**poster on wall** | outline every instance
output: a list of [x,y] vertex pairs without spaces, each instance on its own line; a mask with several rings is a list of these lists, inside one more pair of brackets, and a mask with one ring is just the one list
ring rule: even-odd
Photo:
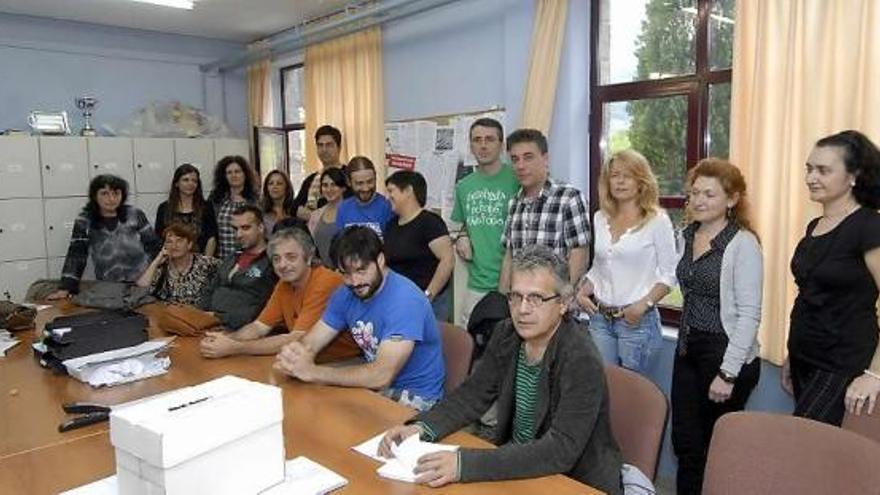
[[490,110],[385,123],[385,143],[386,163],[389,175],[396,170],[416,170],[424,176],[428,187],[426,207],[439,211],[444,218],[449,218],[452,208],[455,183],[476,165],[476,158],[470,153],[469,136],[469,128],[474,121],[484,117],[493,118],[505,126],[505,111],[501,108],[495,108]]

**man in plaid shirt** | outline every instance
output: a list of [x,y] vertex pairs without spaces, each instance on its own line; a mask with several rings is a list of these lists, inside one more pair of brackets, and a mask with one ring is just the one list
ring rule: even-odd
[[548,246],[568,261],[570,281],[575,284],[585,271],[589,253],[589,219],[586,206],[579,190],[571,186],[554,182],[549,176],[549,163],[547,139],[540,131],[533,129],[519,129],[507,137],[507,149],[517,178],[521,186],[519,192],[510,201],[506,226],[501,241],[505,251],[499,282],[499,290],[505,293],[509,289],[511,258],[526,245],[537,244]]

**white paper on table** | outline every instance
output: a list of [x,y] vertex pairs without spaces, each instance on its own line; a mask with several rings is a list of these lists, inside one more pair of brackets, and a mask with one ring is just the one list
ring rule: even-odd
[[67,360],[62,362],[71,376],[89,384],[94,387],[115,385],[153,377],[166,373],[170,365],[170,358],[166,356],[160,356],[168,347],[175,337],[146,341],[136,346],[112,350]]
[[285,462],[285,480],[281,483],[261,492],[260,495],[323,495],[347,485],[348,481],[343,477],[331,470],[304,456],[301,456]]
[[383,457],[378,454],[379,445],[387,432],[383,432],[358,445],[352,447],[353,450],[380,462],[385,462],[389,460],[389,458]]
[[412,435],[399,444],[391,446],[395,457],[389,460],[376,471],[380,476],[385,478],[408,482],[415,482],[416,476],[414,470],[422,456],[431,453],[445,451],[453,452],[458,450],[458,446],[425,442],[421,441],[417,435]]
[[386,458],[378,455],[378,448],[386,431],[352,448],[356,451],[385,464],[376,469],[380,477],[414,483],[416,476],[413,471],[420,457],[429,453],[444,451],[456,452],[459,447],[454,445],[426,442],[421,441],[417,435],[412,435],[399,444],[392,446],[393,458]]
[[63,492],[58,495],[118,495],[118,490],[117,477],[115,475]]
[[4,329],[0,329],[0,357],[4,357],[7,350],[15,346],[19,343],[19,340],[13,337],[12,333]]

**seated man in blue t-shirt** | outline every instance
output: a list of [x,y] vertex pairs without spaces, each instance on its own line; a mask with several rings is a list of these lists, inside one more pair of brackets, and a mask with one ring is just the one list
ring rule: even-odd
[[362,156],[356,156],[350,160],[346,168],[352,190],[354,195],[346,199],[339,205],[336,218],[336,225],[340,230],[353,225],[362,225],[370,227],[381,236],[393,215],[392,209],[388,200],[382,195],[376,192],[376,173],[374,165],[369,158]]
[[[333,295],[320,321],[301,339],[285,346],[277,356],[276,369],[306,382],[353,387],[364,387],[379,390],[387,396],[417,410],[427,410],[442,397],[445,372],[439,330],[429,301],[414,283],[386,267],[381,240],[371,228],[355,225],[343,231],[333,243],[330,254],[343,273],[344,287],[340,287]],[[347,366],[324,366],[315,364],[314,356],[345,329],[350,329],[352,337],[361,348],[367,363]]]

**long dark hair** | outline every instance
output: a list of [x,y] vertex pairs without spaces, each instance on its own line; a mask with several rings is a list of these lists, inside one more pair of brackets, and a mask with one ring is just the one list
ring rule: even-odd
[[168,201],[168,207],[165,211],[165,219],[166,225],[171,223],[175,213],[179,212],[180,206],[180,193],[177,184],[184,175],[195,173],[197,180],[197,188],[194,193],[192,202],[193,214],[193,218],[199,222],[202,216],[205,200],[203,195],[202,184],[199,170],[194,166],[188,163],[184,163],[177,167],[172,178]]
[[273,175],[279,175],[282,179],[285,185],[285,195],[282,204],[282,209],[285,214],[290,215],[294,215],[294,202],[293,187],[291,182],[287,175],[279,170],[273,170],[266,175],[263,183],[261,203],[260,206],[264,213],[270,213],[274,211],[274,201],[270,196],[268,190],[268,182]]
[[259,184],[254,171],[250,166],[247,160],[241,156],[235,155],[222,158],[217,164],[214,170],[214,187],[210,194],[209,199],[212,203],[220,203],[230,195],[230,186],[226,177],[226,172],[228,167],[233,164],[237,164],[243,171],[245,178],[244,188],[241,195],[249,202],[257,202]]
[[88,196],[88,201],[84,209],[91,222],[98,222],[101,218],[101,212],[97,200],[98,191],[106,187],[115,190],[120,191],[121,195],[120,205],[117,209],[117,217],[120,222],[126,221],[126,210],[125,206],[128,196],[128,184],[126,180],[120,177],[109,174],[103,174],[95,177],[90,181]]
[[843,161],[847,171],[855,176],[855,184],[852,189],[853,196],[860,205],[872,209],[880,209],[880,151],[874,143],[861,132],[853,130],[847,130],[823,138],[816,142],[816,147],[825,147],[832,146],[841,148],[843,152]]

